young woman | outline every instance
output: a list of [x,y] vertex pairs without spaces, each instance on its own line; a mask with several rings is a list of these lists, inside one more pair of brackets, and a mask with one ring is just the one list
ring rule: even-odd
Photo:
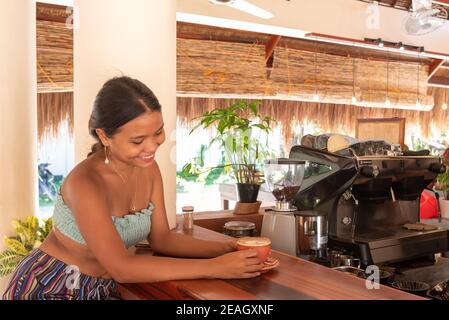
[[[220,242],[198,240],[186,235],[178,234],[169,230],[164,202],[163,184],[159,167],[155,159],[157,149],[165,140],[164,125],[159,102],[151,90],[139,81],[128,77],[118,77],[106,82],[96,97],[89,124],[89,132],[97,141],[88,157],[74,168],[62,184],[53,215],[54,228],[41,246],[30,253],[16,268],[2,299],[120,299],[115,283],[152,282],[179,279],[214,278],[249,278],[258,276],[263,265],[257,257],[257,252],[252,250],[234,252],[234,241]],[[145,239],[149,240],[152,250],[166,256],[130,255],[127,248]],[[202,259],[186,259],[187,257]]]

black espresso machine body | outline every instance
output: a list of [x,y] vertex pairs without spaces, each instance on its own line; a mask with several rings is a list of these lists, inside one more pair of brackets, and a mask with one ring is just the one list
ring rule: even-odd
[[336,212],[338,203],[340,198],[345,191],[351,187],[356,178],[358,173],[355,161],[351,158],[303,146],[292,146],[289,157],[295,159],[306,160],[306,165],[303,182],[299,191],[296,195],[293,204],[301,211],[314,211],[324,213],[331,219],[331,212]]
[[404,225],[420,222],[420,196],[423,191],[436,177],[444,168],[439,157],[427,156],[362,156],[356,158],[359,173],[350,191],[341,197],[337,210],[334,214],[334,223],[329,231],[329,239],[328,248],[333,249],[344,249],[360,257],[362,264],[367,265],[399,262],[424,257],[433,257],[435,253],[449,251],[448,230],[441,228],[424,231],[407,230]]
[[377,156],[347,157],[302,146],[293,146],[289,157],[308,161],[304,182],[294,201],[299,210],[311,210],[324,213],[328,216],[328,250],[343,250],[361,259],[362,266],[407,260],[449,250],[448,231],[440,228],[435,230],[419,232],[404,229],[403,224],[419,222],[419,206],[420,196],[425,187],[436,178],[437,174],[444,170],[440,158],[428,156],[405,157],[397,156]]

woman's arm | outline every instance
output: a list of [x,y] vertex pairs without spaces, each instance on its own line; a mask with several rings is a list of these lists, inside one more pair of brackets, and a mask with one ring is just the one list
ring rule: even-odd
[[153,179],[153,183],[151,200],[154,205],[154,209],[151,222],[151,231],[148,237],[148,240],[153,250],[167,255],[181,257],[212,258],[235,250],[235,240],[215,241],[211,241],[196,239],[189,235],[180,234],[169,230],[166,214],[165,203],[164,198],[163,183],[159,167],[156,162],[153,162],[151,175]]
[[[161,243],[154,248],[152,244],[152,249],[157,252],[166,255],[180,257],[211,258],[219,256],[230,252],[235,251],[235,244],[236,240],[212,241],[197,239],[189,235],[180,234],[173,231],[170,231],[165,237],[163,241],[159,241]],[[152,242],[149,236],[150,244],[156,242],[153,240]]]
[[[66,185],[65,191],[65,197],[75,217],[79,229],[89,248],[98,261],[117,282],[153,282],[177,279],[217,278],[250,278],[258,275],[263,265],[257,257],[257,251],[249,250],[233,252],[213,259],[185,259],[162,257],[130,255],[125,246],[112,221],[104,192],[102,184],[86,174],[72,175],[70,185]],[[169,235],[168,226],[166,231],[155,233]],[[156,226],[161,218],[156,219]]]

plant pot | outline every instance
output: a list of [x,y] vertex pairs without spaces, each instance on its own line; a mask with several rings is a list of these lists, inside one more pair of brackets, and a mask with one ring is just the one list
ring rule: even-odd
[[258,194],[260,186],[261,185],[255,184],[249,184],[237,183],[237,189],[239,201],[243,203],[253,203],[257,201]]
[[441,211],[441,214],[442,218],[449,219],[449,200],[445,200],[440,198],[439,202]]

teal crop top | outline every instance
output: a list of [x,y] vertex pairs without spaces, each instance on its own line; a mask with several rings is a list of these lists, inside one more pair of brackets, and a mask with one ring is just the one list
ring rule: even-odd
[[[111,217],[116,228],[126,247],[128,248],[146,239],[150,231],[151,223],[151,215],[154,207],[150,201],[147,208],[133,214],[128,214],[122,217],[111,216]],[[80,232],[75,219],[70,209],[65,203],[59,191],[58,194],[53,213],[53,222],[55,227],[66,236],[79,243],[85,245],[86,243]]]

